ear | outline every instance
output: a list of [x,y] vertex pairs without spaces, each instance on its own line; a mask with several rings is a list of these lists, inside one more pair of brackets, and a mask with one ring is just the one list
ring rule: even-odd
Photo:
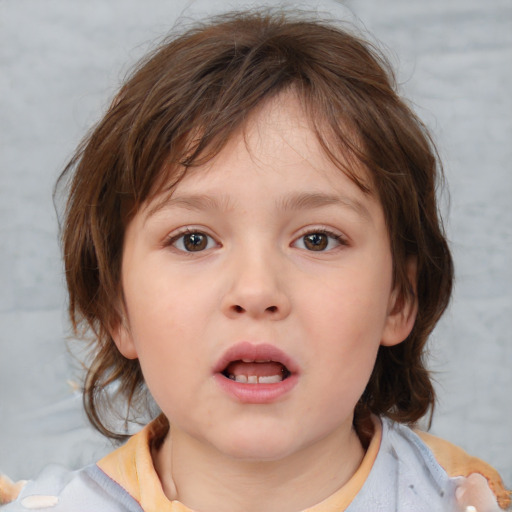
[[381,345],[386,346],[394,346],[404,341],[413,329],[418,309],[418,303],[416,291],[417,269],[417,261],[415,257],[409,257],[406,264],[406,269],[410,292],[404,293],[396,285],[390,296],[388,307],[388,315],[382,337],[381,341]]
[[116,322],[109,330],[110,334],[120,353],[128,359],[137,359],[138,355],[129,324],[127,320],[126,315],[122,312]]

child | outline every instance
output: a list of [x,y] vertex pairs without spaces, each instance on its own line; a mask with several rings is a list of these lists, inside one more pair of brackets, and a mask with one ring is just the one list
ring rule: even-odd
[[436,205],[437,159],[426,129],[394,91],[392,74],[383,58],[367,43],[331,25],[286,14],[240,13],[216,18],[169,42],[147,58],[126,82],[103,119],[79,149],[62,176],[70,185],[63,239],[71,318],[77,334],[90,329],[95,337],[95,355],[85,380],[84,401],[89,420],[106,436],[122,438],[106,421],[116,401],[137,412],[150,392],[162,413],[123,446],[94,465],[74,473],[52,468],[24,487],[6,511],[31,509],[125,511],[406,511],[499,510],[510,505],[508,495],[494,469],[450,444],[409,428],[434,407],[434,391],[422,359],[426,340],[450,299],[453,268]]

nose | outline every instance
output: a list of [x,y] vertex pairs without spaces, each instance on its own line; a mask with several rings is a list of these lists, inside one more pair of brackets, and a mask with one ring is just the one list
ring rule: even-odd
[[252,257],[239,259],[237,264],[232,266],[229,270],[230,274],[230,284],[222,302],[222,309],[225,315],[231,318],[238,318],[244,316],[259,319],[281,320],[289,315],[291,307],[290,299],[285,288],[286,282],[282,270],[268,258],[259,257],[252,255]]

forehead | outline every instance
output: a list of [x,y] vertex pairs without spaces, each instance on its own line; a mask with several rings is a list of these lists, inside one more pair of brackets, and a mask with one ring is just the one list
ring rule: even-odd
[[339,149],[333,149],[335,145],[326,134],[318,132],[297,95],[287,91],[270,100],[253,111],[241,129],[232,134],[219,152],[206,162],[186,168],[171,169],[167,184],[144,205],[145,213],[151,215],[170,202],[176,204],[176,198],[184,196],[225,196],[225,192],[234,181],[250,172],[265,176],[266,185],[274,192],[280,189],[289,196],[295,196],[294,202],[296,206],[329,201],[328,196],[351,196],[355,205],[374,199],[370,174],[355,157],[345,154]]

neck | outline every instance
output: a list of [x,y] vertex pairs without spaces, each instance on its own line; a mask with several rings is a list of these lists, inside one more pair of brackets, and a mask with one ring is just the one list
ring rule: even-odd
[[155,466],[166,495],[170,500],[177,500],[192,509],[204,512],[218,511],[229,512],[254,512],[264,510],[270,512],[295,512],[312,506],[322,501],[343,486],[357,470],[364,455],[364,451],[353,428],[337,431],[315,443],[280,460],[266,461],[241,460],[223,454],[193,438],[178,428],[172,427],[162,446],[154,455]]

